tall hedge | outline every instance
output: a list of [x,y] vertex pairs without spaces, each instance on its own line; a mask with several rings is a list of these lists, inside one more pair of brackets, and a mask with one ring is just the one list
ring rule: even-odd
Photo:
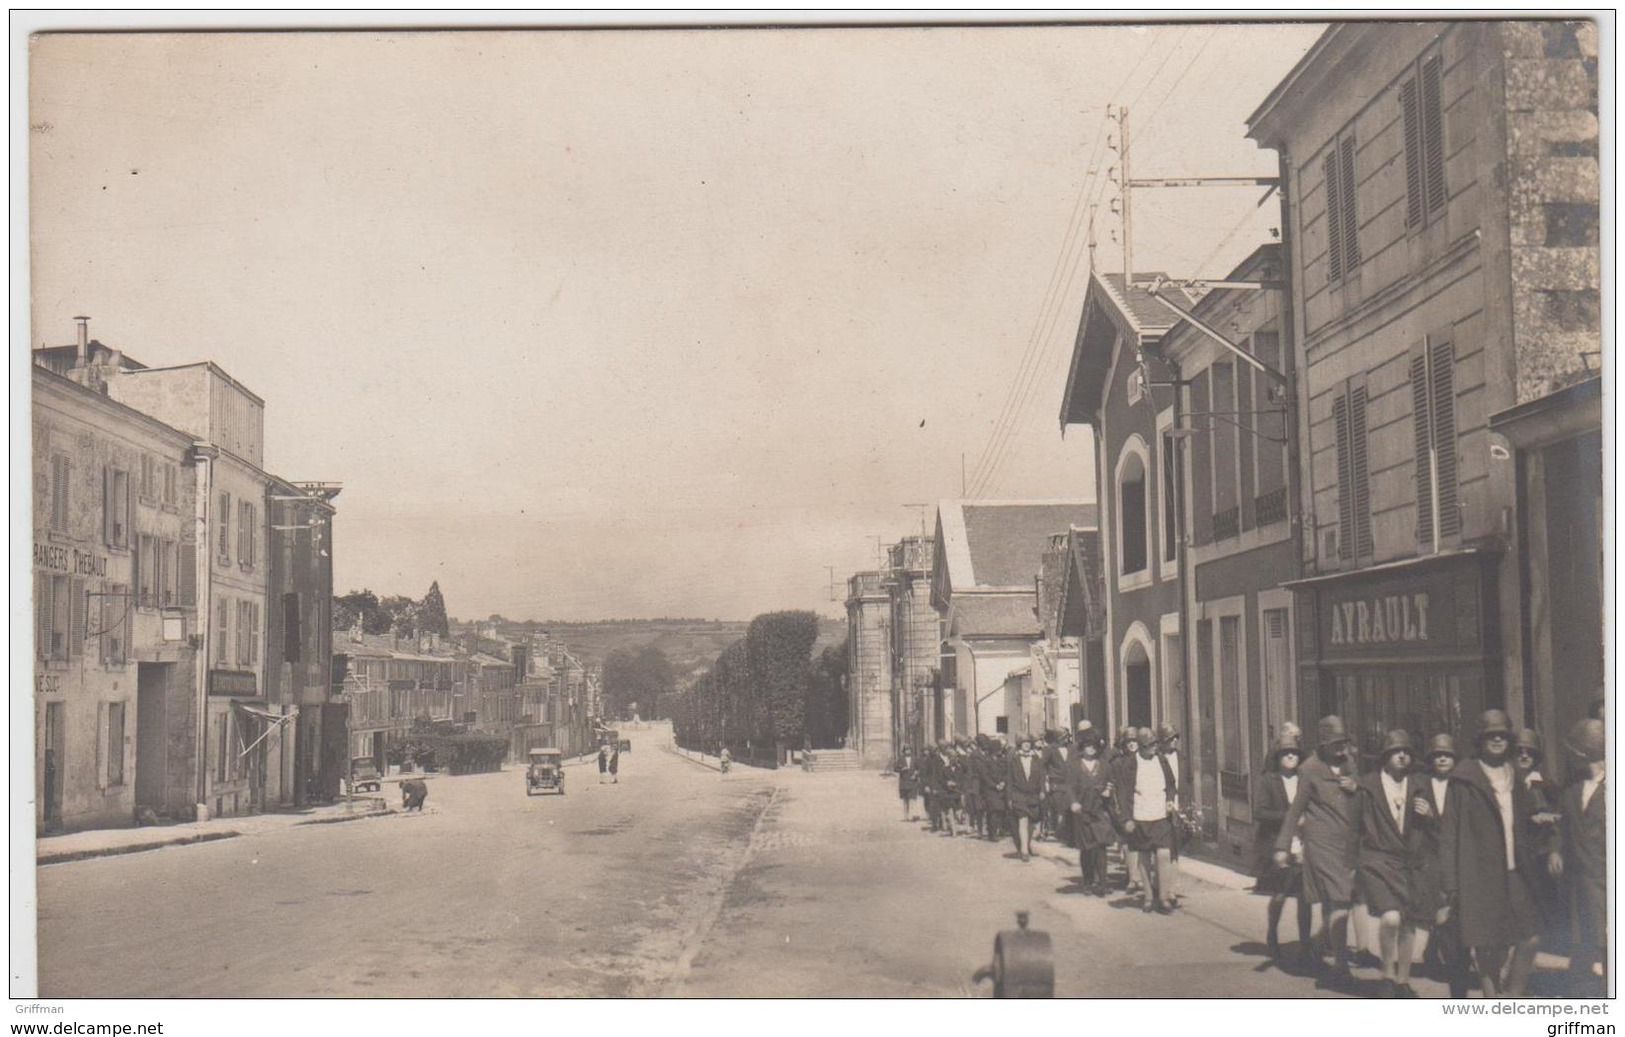
[[806,707],[811,675],[810,651],[818,636],[818,619],[811,611],[796,610],[763,614],[751,620],[744,643],[755,705],[756,732],[760,738],[797,743],[806,731]]

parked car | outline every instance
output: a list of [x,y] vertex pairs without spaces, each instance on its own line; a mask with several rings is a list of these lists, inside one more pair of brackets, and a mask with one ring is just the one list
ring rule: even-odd
[[381,783],[382,775],[375,759],[371,757],[360,757],[352,759],[347,784],[347,790],[349,794],[365,791],[381,791]]

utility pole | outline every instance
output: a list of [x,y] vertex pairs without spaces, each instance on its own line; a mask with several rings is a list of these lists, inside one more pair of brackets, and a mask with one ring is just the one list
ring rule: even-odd
[[910,503],[902,506],[906,507],[919,509],[920,525],[920,530],[922,541],[927,537],[926,522],[926,510],[931,506],[927,503]]
[[829,600],[834,603],[837,599],[835,593],[834,566],[826,566],[829,576]]
[[1125,106],[1119,108],[1120,179],[1120,207],[1125,293],[1133,285],[1132,248],[1131,191],[1129,124],[1129,109]]

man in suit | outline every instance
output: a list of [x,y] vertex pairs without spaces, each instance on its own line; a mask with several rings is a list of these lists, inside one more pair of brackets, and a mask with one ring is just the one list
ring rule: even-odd
[[1121,758],[1112,779],[1112,797],[1143,885],[1142,911],[1171,912],[1176,906],[1174,897],[1177,878],[1171,854],[1173,843],[1171,815],[1175,812],[1177,785],[1167,760],[1158,752],[1153,732],[1141,727],[1129,743],[1134,749],[1133,754]]
[[1417,923],[1432,923],[1431,913],[1422,901],[1419,876],[1423,866],[1422,828],[1430,814],[1419,801],[1422,794],[1420,781],[1411,774],[1413,747],[1410,735],[1401,729],[1388,732],[1382,751],[1380,770],[1359,780],[1355,798],[1356,862],[1356,886],[1371,915],[1378,920],[1381,976],[1381,998],[1416,998],[1409,982]]
[[1570,996],[1606,997],[1607,907],[1607,820],[1605,778],[1605,729],[1601,719],[1580,720],[1570,731],[1564,743],[1581,767],[1580,776],[1560,796],[1562,849],[1550,852],[1548,865],[1551,875],[1567,879],[1573,929],[1570,976]]
[[1079,850],[1083,885],[1090,894],[1099,897],[1107,896],[1107,853],[1116,835],[1111,815],[1110,780],[1108,766],[1101,757],[1102,739],[1089,721],[1080,721],[1068,778],[1069,810],[1074,840]]
[[1033,827],[1041,812],[1045,778],[1043,767],[1034,749],[1033,739],[1024,736],[1019,743],[1019,750],[1010,760],[1006,774],[1007,800],[1018,853],[1022,861],[1028,861],[1033,853],[1032,845]]
[[935,750],[927,756],[922,767],[922,789],[930,822],[930,830],[934,832],[946,830],[949,835],[953,834],[953,818],[948,796],[948,786],[952,778],[952,768],[948,752],[948,742],[944,740],[939,742]]
[[1531,836],[1531,798],[1511,762],[1513,731],[1506,713],[1492,708],[1480,717],[1477,758],[1458,764],[1452,777],[1462,791],[1453,821],[1447,817],[1448,836],[1444,841],[1449,857],[1443,872],[1454,913],[1458,913],[1462,942],[1473,950],[1485,997],[1524,997],[1539,941],[1539,919],[1528,878],[1537,866],[1537,848]]
[[1354,764],[1350,762],[1350,743],[1341,717],[1331,714],[1318,721],[1316,754],[1301,766],[1298,788],[1276,841],[1274,860],[1278,868],[1289,865],[1291,836],[1300,837],[1304,854],[1304,895],[1321,906],[1325,929],[1333,954],[1335,972],[1343,980],[1349,977],[1348,917],[1354,893],[1354,795],[1357,787]]

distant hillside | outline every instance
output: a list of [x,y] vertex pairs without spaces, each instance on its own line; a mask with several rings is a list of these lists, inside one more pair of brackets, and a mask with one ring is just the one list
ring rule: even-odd
[[[618,648],[636,649],[653,644],[670,660],[680,682],[695,670],[708,668],[729,644],[744,637],[749,622],[693,619],[619,620],[582,623],[556,622],[506,622],[500,628],[505,635],[535,634],[545,631],[564,642],[576,657],[587,663],[601,663],[610,652]],[[845,638],[847,625],[844,618],[821,617],[819,638],[813,649],[814,656],[827,646],[838,645]]]

